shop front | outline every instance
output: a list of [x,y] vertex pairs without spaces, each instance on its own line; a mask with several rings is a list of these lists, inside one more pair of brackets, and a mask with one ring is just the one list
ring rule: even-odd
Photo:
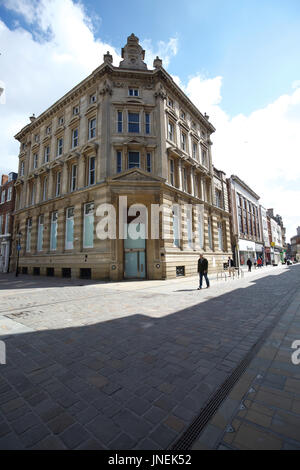
[[246,266],[249,257],[253,264],[256,260],[256,254],[255,243],[251,241],[243,240],[239,239],[238,248],[239,246],[239,256],[240,266]]

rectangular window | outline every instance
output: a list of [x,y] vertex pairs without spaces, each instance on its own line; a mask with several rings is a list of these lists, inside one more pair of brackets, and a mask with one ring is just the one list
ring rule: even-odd
[[180,243],[179,230],[179,220],[178,207],[174,207],[174,210],[172,211],[173,217],[173,242],[174,246],[179,247]]
[[122,153],[121,151],[117,151],[117,173],[120,173],[122,170]]
[[145,132],[146,134],[150,134],[150,115],[151,114],[147,113],[145,115]]
[[199,245],[200,249],[203,249],[204,243],[203,225],[203,217],[201,213],[199,214],[198,215],[198,233]]
[[197,157],[197,145],[194,141],[192,147],[192,155],[193,159],[195,159],[196,161]]
[[50,239],[50,249],[51,251],[55,251],[57,248],[57,228],[58,212],[53,212],[51,215],[51,220]]
[[0,235],[4,234],[3,233],[3,217],[4,216],[0,215]]
[[75,115],[79,114],[79,106],[74,106],[73,109],[73,115]]
[[35,201],[35,190],[36,188],[35,183],[33,183],[31,189],[31,205],[34,205]]
[[7,234],[9,233],[9,229],[10,215],[8,214],[6,214],[5,223],[5,232],[3,233]]
[[181,132],[181,146],[182,150],[186,151],[184,150],[186,150],[186,137],[185,133]]
[[71,181],[70,188],[71,192],[76,190],[77,186],[77,165],[73,164],[71,168]]
[[57,141],[57,156],[59,156],[63,154],[63,138],[59,138]]
[[192,248],[193,241],[192,236],[192,210],[189,208],[188,207],[187,214],[187,230],[188,244],[189,248]]
[[170,98],[169,97],[167,103],[169,107],[173,109],[174,107],[174,103],[172,99]]
[[180,118],[184,120],[186,119],[186,115],[184,111],[181,110],[180,114]]
[[31,250],[31,236],[32,224],[32,220],[30,217],[27,221],[27,225],[26,242],[26,252],[30,252]]
[[223,226],[222,222],[218,222],[217,226],[218,232],[218,233],[219,248],[222,252],[224,248],[223,245]]
[[37,134],[35,135],[34,136],[34,142],[37,143],[39,142],[39,135]]
[[91,139],[95,137],[96,135],[96,118],[94,118],[89,120],[89,137],[87,138]]
[[91,248],[93,247],[94,235],[94,203],[88,203],[84,205],[84,223],[83,244],[83,248]]
[[24,168],[25,164],[24,166],[24,161],[22,161],[20,165],[20,176],[24,176]]
[[172,124],[169,120],[168,127],[168,136],[169,140],[174,141],[174,127],[173,122]]
[[209,249],[213,250],[212,234],[212,228],[211,217],[208,217],[208,241]]
[[46,129],[46,135],[50,135],[51,133],[51,126],[48,126]]
[[139,113],[132,113],[128,112],[128,132],[139,133]]
[[43,249],[43,239],[44,221],[44,216],[42,215],[40,215],[38,221],[38,232],[37,247],[37,251],[42,251]]
[[68,208],[66,212],[66,229],[65,248],[68,249],[73,249],[74,235],[74,208],[72,207],[73,208]]
[[118,111],[117,116],[117,129],[118,133],[122,133],[123,131],[123,113],[120,111]]
[[46,176],[43,181],[43,188],[42,199],[44,202],[47,198],[47,192],[48,180]]
[[59,125],[63,125],[64,123],[64,117],[62,116],[60,117],[59,117],[58,121]]
[[186,193],[188,189],[187,180],[187,171],[185,167],[183,169],[183,189]]
[[5,190],[3,190],[1,194],[1,204],[5,202]]
[[12,187],[11,185],[8,189],[7,194],[7,201],[11,201],[12,197]]
[[140,167],[140,156],[139,152],[128,152],[128,168]]
[[61,192],[61,171],[60,171],[56,173],[56,188],[55,195],[56,197],[60,196]]
[[170,160],[170,182],[173,187],[175,182],[174,165],[174,160]]
[[140,90],[136,89],[129,88],[128,93],[129,97],[130,96],[138,97],[139,95],[139,91]]
[[95,183],[95,157],[90,157],[89,162],[89,185],[94,185]]
[[33,167],[35,170],[38,166],[38,154],[34,154],[33,159]]
[[74,148],[78,146],[78,128],[77,128],[72,131],[72,148]]
[[151,153],[147,153],[146,159],[147,157],[147,163],[146,161],[147,165],[147,172],[151,172],[152,171],[151,158]]
[[44,163],[48,163],[50,158],[50,146],[46,146],[44,149]]
[[97,94],[93,94],[91,95],[90,96],[90,102],[91,104],[96,102],[96,98],[97,100],[96,95]]

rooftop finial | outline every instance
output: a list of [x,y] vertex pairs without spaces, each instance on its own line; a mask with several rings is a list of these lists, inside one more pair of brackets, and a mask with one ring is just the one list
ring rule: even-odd
[[127,39],[127,42],[121,52],[124,60],[120,62],[120,68],[135,69],[140,69],[144,70],[147,69],[147,65],[143,61],[145,56],[145,52],[139,44],[139,38],[132,33]]
[[31,118],[29,118],[32,123],[36,118],[34,112],[32,116],[29,117]]
[[104,54],[103,59],[105,63],[112,64],[113,62],[113,58],[109,51],[106,52],[108,53]]
[[153,62],[153,67],[157,69],[158,68],[162,67],[162,61],[157,55]]

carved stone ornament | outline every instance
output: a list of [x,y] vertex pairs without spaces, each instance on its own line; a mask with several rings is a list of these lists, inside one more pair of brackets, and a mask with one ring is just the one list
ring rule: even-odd
[[159,90],[156,91],[154,95],[157,98],[158,97],[164,100],[165,99],[167,98],[167,95],[165,90],[161,84]]
[[100,91],[100,95],[105,95],[107,93],[110,95],[112,95],[112,88],[109,83],[105,80],[104,82],[104,86],[103,87]]

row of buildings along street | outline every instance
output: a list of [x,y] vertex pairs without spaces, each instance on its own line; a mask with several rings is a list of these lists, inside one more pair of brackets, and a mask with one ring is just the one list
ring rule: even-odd
[[[211,135],[216,132],[207,115],[199,111],[166,71],[157,56],[150,71],[144,61],[145,52],[139,44],[138,38],[132,33],[122,51],[122,60],[117,68],[110,53],[105,54],[103,63],[85,79],[37,117],[31,115],[30,122],[14,136],[20,142],[19,165],[18,172],[2,176],[0,194],[0,272],[15,271],[17,263],[22,274],[118,280],[126,278],[166,279],[196,274],[199,252],[204,253],[209,262],[211,273],[223,270],[229,256],[233,257],[236,266],[245,266],[249,257],[254,264],[260,257],[263,265],[278,265],[288,258],[297,260],[300,256],[300,229],[287,254],[286,235],[282,217],[264,206],[263,198],[236,175],[228,177],[213,164]],[[158,214],[160,237],[147,236],[135,240],[127,232],[139,211],[131,212],[130,206],[141,204],[148,209],[147,224],[139,222],[140,232],[150,232],[155,219],[150,217],[151,205],[163,205],[165,209]],[[116,225],[119,234],[119,225],[124,224],[125,238],[119,237],[102,239],[97,236],[96,225],[100,219],[96,209],[103,204],[110,204],[117,214]],[[126,198],[127,208],[122,223],[120,217],[120,198]],[[161,237],[162,227],[167,227],[169,236]]]

